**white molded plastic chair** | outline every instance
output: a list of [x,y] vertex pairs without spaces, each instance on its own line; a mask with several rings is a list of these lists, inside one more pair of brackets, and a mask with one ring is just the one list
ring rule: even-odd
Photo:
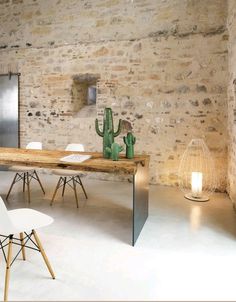
[[[53,222],[53,218],[40,212],[30,209],[25,208],[13,210],[8,211],[1,197],[0,198],[0,250],[2,250],[4,258],[6,262],[5,282],[4,295],[4,301],[8,301],[8,292],[9,284],[10,268],[13,263],[22,251],[23,260],[25,260],[25,248],[33,249],[39,251],[42,255],[46,265],[53,279],[55,279],[55,276],[38,236],[35,230],[36,229],[49,225]],[[20,247],[19,250],[13,258],[12,255],[12,245],[14,244]],[[14,234],[19,234],[20,238],[16,238]],[[32,246],[28,245],[27,242],[32,243]]]
[[[45,191],[40,180],[35,167],[25,166],[11,166],[8,170],[16,172],[15,176],[10,187],[6,197],[7,200],[15,183],[19,181],[23,181],[23,193],[25,190],[25,184],[27,187],[28,197],[28,201],[30,204],[30,183],[32,179],[36,180],[39,184],[44,194],[45,194]],[[40,142],[31,142],[27,144],[26,149],[42,150],[42,143]]]
[[[55,198],[57,192],[60,187],[63,187],[62,192],[62,196],[64,196],[65,189],[66,185],[70,186],[74,191],[76,202],[77,208],[79,207],[78,198],[76,188],[76,184],[80,185],[83,191],[86,198],[87,199],[88,198],[82,182],[77,170],[73,170],[56,169],[51,172],[55,175],[59,175],[60,177],[58,181],[57,185],[52,198],[51,202],[51,206]],[[72,143],[74,144],[68,144],[65,150],[68,151],[84,151],[84,145],[82,144],[76,144]]]
[[26,149],[43,150],[42,149],[42,143],[40,142],[31,142],[27,144]]

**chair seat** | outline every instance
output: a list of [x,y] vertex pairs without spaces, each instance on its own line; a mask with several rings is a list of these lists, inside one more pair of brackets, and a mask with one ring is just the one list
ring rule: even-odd
[[53,218],[49,216],[38,211],[26,208],[24,208],[20,209],[12,210],[8,211],[10,218],[15,228],[20,232],[28,231],[46,226],[52,223],[53,222]]
[[52,170],[52,172],[54,175],[65,176],[74,176],[79,175],[79,171],[74,170],[58,169],[54,169],[56,170]]
[[37,167],[33,167],[29,166],[30,167],[24,166],[11,166],[9,169],[9,171],[18,172],[23,172],[21,173],[26,172],[30,172],[35,170],[36,168]]

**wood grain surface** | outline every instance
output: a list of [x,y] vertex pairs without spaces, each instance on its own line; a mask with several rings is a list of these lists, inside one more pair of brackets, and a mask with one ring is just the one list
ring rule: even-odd
[[[82,171],[116,173],[135,174],[137,170],[137,164],[148,165],[149,163],[149,155],[137,155],[132,159],[126,159],[124,155],[121,155],[119,161],[113,161],[109,159],[105,159],[102,157],[102,153],[96,152],[77,152],[71,151],[49,150],[34,150],[30,149],[10,148],[0,148],[0,165],[8,165],[32,166],[44,168],[54,169],[58,168],[63,169],[70,169]],[[61,158],[70,154],[79,154],[86,155],[88,154],[92,156],[91,158],[81,163],[69,163],[60,161],[60,157]]]

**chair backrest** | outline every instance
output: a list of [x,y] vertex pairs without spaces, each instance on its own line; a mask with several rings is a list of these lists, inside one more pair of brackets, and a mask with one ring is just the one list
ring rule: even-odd
[[8,236],[6,235],[14,234],[16,230],[8,214],[8,211],[1,197],[0,198],[0,234],[4,235]]
[[42,150],[42,143],[40,142],[31,142],[27,144],[26,149],[29,149]]
[[84,151],[84,145],[82,144],[76,144],[72,143],[74,144],[68,144],[65,150],[68,151]]

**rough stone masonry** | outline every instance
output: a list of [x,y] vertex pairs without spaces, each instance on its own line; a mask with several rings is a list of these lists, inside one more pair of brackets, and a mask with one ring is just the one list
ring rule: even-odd
[[52,0],[0,0],[0,72],[15,71],[20,72],[20,138],[22,148],[31,140],[41,140],[45,149],[63,148],[70,142],[83,142],[87,150],[102,151],[102,142],[94,130],[95,115],[80,115],[76,101],[72,94],[73,78],[80,74],[99,75],[96,114],[100,120],[104,106],[111,106],[115,113],[115,125],[121,117],[132,129],[137,138],[135,152],[151,154],[150,173],[150,183],[177,185],[177,173],[181,155],[192,138],[204,138],[214,157],[216,168],[218,190],[224,191],[226,187],[227,161],[227,117],[228,53],[227,49],[228,35],[226,27],[227,1],[217,0]]
[[229,53],[228,58],[229,56],[229,72],[228,95],[228,120],[229,140],[228,155],[229,153],[228,166],[228,191],[231,198],[234,203],[236,203],[236,1],[230,0],[228,3],[228,20],[227,24],[229,35],[228,51]]

